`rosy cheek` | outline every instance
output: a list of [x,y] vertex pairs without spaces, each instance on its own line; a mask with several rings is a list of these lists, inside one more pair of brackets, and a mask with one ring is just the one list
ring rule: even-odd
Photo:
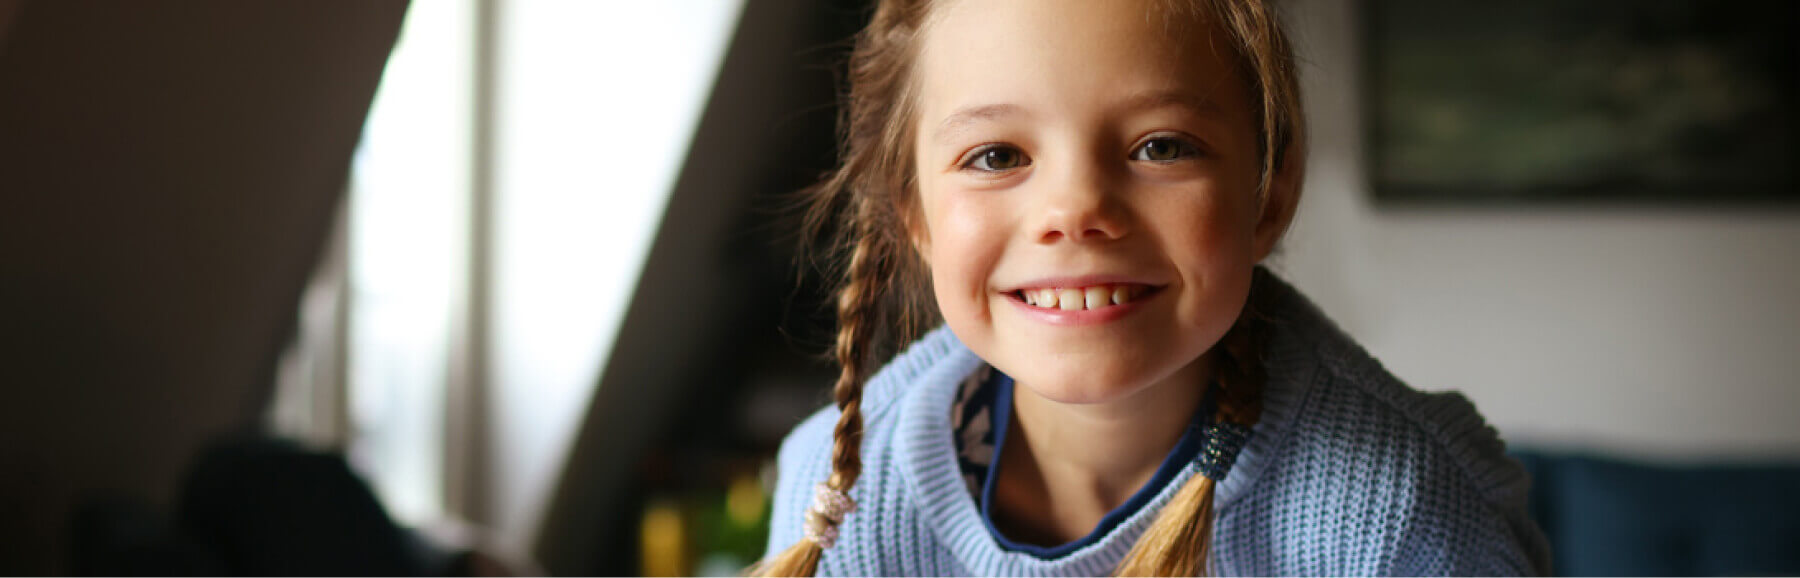
[[936,291],[940,298],[940,306],[950,315],[955,309],[982,319],[987,316],[987,290],[993,255],[997,252],[990,237],[992,233],[989,220],[983,217],[980,207],[953,199],[945,199],[931,217],[933,277]]

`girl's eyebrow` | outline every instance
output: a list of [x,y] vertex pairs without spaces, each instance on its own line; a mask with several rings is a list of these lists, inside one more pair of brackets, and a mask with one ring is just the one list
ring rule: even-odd
[[939,124],[933,135],[933,140],[941,144],[950,141],[955,135],[968,129],[970,125],[1010,116],[1029,115],[1025,109],[1015,104],[1006,103],[970,106],[960,109],[946,117]]
[[[1200,117],[1214,117],[1224,114],[1216,100],[1177,90],[1151,90],[1136,93],[1122,100],[1113,107],[1116,112],[1141,111],[1169,107],[1181,108]],[[1029,112],[1019,105],[1008,103],[977,105],[962,108],[944,118],[933,133],[933,140],[941,144],[948,143],[957,134],[967,130],[971,125],[1013,116],[1028,116]]]

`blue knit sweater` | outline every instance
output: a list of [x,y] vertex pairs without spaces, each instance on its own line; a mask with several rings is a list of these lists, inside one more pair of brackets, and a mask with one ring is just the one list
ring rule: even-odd
[[[1503,444],[1463,395],[1452,393],[1427,394],[1413,391],[1388,373],[1295,290],[1269,276],[1272,334],[1265,356],[1268,374],[1262,418],[1227,478],[1216,487],[1212,569],[1227,575],[1508,575],[1548,573],[1549,555],[1545,540],[1525,511],[1529,480],[1519,464],[1503,455]],[[946,329],[938,329],[911,346],[872,378],[864,393],[863,473],[851,492],[859,508],[844,519],[836,546],[823,552],[819,575],[1108,575],[1172,495],[1195,472],[1192,464],[1154,494],[1154,498],[1092,544],[1049,560],[1002,548],[984,523],[961,474],[952,435],[951,410],[961,381],[985,364]],[[836,408],[825,408],[800,424],[782,445],[769,551],[770,555],[802,539],[802,514],[810,503],[813,486],[828,477]]]

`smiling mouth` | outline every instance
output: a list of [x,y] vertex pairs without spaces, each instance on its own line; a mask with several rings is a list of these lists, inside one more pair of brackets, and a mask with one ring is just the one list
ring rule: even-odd
[[1067,311],[1094,310],[1123,305],[1145,297],[1155,292],[1159,288],[1140,284],[1104,284],[1075,288],[1055,288],[1021,289],[1008,294],[1034,308]]

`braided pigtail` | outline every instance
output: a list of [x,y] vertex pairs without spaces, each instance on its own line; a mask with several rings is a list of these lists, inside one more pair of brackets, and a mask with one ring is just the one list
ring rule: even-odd
[[1194,475],[1180,489],[1130,551],[1115,572],[1115,576],[1199,576],[1205,573],[1211,538],[1212,505],[1216,482],[1205,475]]
[[[843,285],[838,294],[837,309],[839,328],[835,341],[834,354],[841,369],[832,391],[841,415],[834,429],[830,477],[816,488],[814,503],[805,513],[805,535],[802,540],[754,569],[755,574],[763,576],[815,576],[822,551],[832,546],[838,537],[838,526],[856,506],[847,494],[860,475],[862,466],[860,453],[863,428],[861,401],[871,347],[877,340],[875,329],[883,324],[882,289],[892,281],[894,272],[892,237],[861,230],[865,235],[852,247]],[[857,203],[857,214],[866,212],[866,203]]]

